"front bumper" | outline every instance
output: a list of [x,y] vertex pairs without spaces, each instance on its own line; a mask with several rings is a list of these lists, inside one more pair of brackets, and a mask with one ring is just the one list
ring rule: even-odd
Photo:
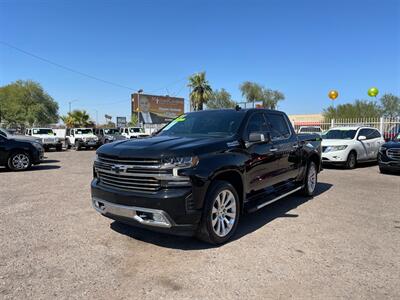
[[191,236],[196,232],[201,216],[201,211],[188,209],[188,202],[192,201],[192,191],[191,187],[185,188],[163,189],[154,193],[140,192],[131,192],[113,189],[108,186],[104,186],[95,179],[91,182],[92,204],[96,211],[109,218],[131,225],[161,232],[169,233],[178,235]]
[[348,155],[348,151],[341,150],[343,151],[339,151],[323,152],[322,155],[322,162],[325,164],[342,164],[346,163]]
[[385,155],[379,152],[378,161],[380,167],[388,170],[399,171],[400,171],[400,160],[391,159],[389,158]]
[[85,147],[96,147],[100,146],[100,141],[82,141],[81,139],[80,144],[80,146]]

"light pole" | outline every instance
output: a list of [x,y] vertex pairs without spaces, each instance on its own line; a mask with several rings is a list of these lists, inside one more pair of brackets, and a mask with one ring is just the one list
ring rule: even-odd
[[98,119],[98,110],[95,110],[96,114],[96,126],[100,125],[99,124]]
[[71,113],[71,103],[78,101],[79,100],[73,100],[68,102],[69,106],[69,113]]
[[143,93],[143,89],[139,89],[137,92],[138,96],[137,111],[137,123],[139,126],[140,122],[140,107],[139,109],[140,101],[140,94]]

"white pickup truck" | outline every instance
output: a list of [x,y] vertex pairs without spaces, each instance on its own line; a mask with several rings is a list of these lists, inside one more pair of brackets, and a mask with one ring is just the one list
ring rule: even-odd
[[52,128],[29,128],[25,130],[25,135],[27,136],[31,136],[35,138],[40,139],[44,149],[47,151],[51,148],[55,148],[58,151],[62,151],[62,144],[61,139],[58,138]]
[[127,139],[137,138],[148,137],[149,135],[145,133],[143,129],[139,127],[122,127],[124,128],[120,128],[120,134],[126,138]]
[[98,137],[96,136],[91,128],[68,128],[66,134],[66,140],[67,148],[70,149],[71,147],[75,147],[73,148],[78,151],[83,148],[95,148],[95,149],[100,145]]

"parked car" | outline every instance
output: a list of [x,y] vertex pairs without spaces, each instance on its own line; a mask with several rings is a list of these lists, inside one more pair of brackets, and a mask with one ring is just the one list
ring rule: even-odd
[[123,136],[127,139],[137,138],[148,137],[149,135],[144,132],[143,128],[139,127],[122,127],[124,128],[120,128],[120,132],[122,136]]
[[58,151],[62,151],[62,144],[61,140],[57,137],[55,132],[50,128],[29,128],[25,130],[25,135],[27,136],[31,136],[40,139],[44,148],[47,152],[50,148],[54,148]]
[[11,135],[7,137],[1,134],[0,137],[0,166],[4,166],[9,169],[15,171],[19,171],[28,170],[32,165],[36,165],[40,163],[43,158],[44,150],[41,144],[35,141],[32,141],[16,139]]
[[388,142],[384,144],[380,147],[378,159],[379,163],[379,168],[381,173],[400,172],[400,132],[395,138]]
[[320,135],[322,134],[322,130],[321,127],[317,126],[301,126],[298,131],[299,135],[301,133],[312,133]]
[[127,138],[126,137],[121,135],[119,129],[115,128],[97,128],[99,129],[95,129],[95,134],[98,138],[99,140],[99,144],[101,145],[120,140],[124,140]]
[[94,134],[92,129],[90,128],[69,128],[71,129],[67,129],[66,136],[67,149],[68,148],[74,147],[74,149],[78,151],[82,149],[83,148],[89,149],[93,148],[97,148],[100,145],[98,137]]
[[312,196],[315,190],[321,163],[321,145],[317,135],[307,135],[297,136],[287,116],[283,112],[260,109],[238,110],[211,110],[189,113],[179,117],[171,122],[152,138],[121,141],[105,145],[97,150],[97,157],[94,163],[94,178],[91,184],[92,202],[95,209],[106,217],[125,223],[170,233],[185,235],[195,235],[206,242],[218,244],[228,241],[235,232],[242,212],[247,211],[254,211],[295,192],[301,191],[305,196]]
[[322,142],[322,162],[325,164],[329,164],[344,165],[346,168],[351,169],[355,168],[358,162],[377,161],[380,146],[385,142],[381,134],[377,129],[370,127],[337,127],[329,130],[324,134]]
[[10,131],[3,128],[0,128],[0,136],[1,136],[14,139],[15,140],[33,141],[34,141],[41,144],[42,142],[43,141],[39,138],[22,135],[16,135],[11,133]]

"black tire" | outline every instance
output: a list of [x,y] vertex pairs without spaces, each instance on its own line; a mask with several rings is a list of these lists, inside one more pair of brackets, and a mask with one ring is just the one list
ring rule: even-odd
[[[222,244],[228,241],[234,234],[238,226],[240,214],[240,204],[239,197],[234,187],[229,182],[223,181],[214,181],[209,188],[205,199],[202,217],[198,231],[196,234],[197,238],[205,242],[213,244]],[[225,199],[229,199],[231,201],[225,200],[226,204],[231,203],[232,197],[235,205],[235,211],[233,212],[232,208],[225,209],[225,205],[225,203],[221,211],[222,215],[224,209],[226,214],[230,214],[235,216],[234,219],[229,216],[219,217],[218,215],[220,212],[216,213],[212,211],[216,209],[215,204],[218,205],[217,197],[222,200],[223,196],[219,197],[220,195],[224,195],[224,192],[226,196]],[[227,228],[231,226],[227,234],[221,236],[216,233],[216,231],[220,231],[214,227],[220,228]],[[229,217],[231,222],[233,219],[233,224],[228,223],[226,226],[225,219],[227,222]],[[216,222],[213,227],[213,216]]]
[[81,149],[81,145],[80,141],[75,141],[75,149],[76,151],[80,151]]
[[382,166],[379,166],[380,173],[383,174],[389,174],[390,172],[388,169]]
[[58,152],[62,151],[62,144],[58,144],[60,145],[56,145],[56,151],[60,151]]
[[316,163],[312,161],[308,163],[305,177],[303,182],[304,186],[302,190],[301,189],[301,194],[304,196],[311,197],[314,195],[315,189],[318,182],[318,173]]
[[9,157],[7,163],[7,168],[13,171],[24,171],[30,169],[32,165],[30,154],[26,152],[17,151],[17,152],[12,153]]
[[345,166],[348,169],[354,169],[356,167],[357,163],[357,156],[355,152],[353,151],[351,151],[348,156]]

